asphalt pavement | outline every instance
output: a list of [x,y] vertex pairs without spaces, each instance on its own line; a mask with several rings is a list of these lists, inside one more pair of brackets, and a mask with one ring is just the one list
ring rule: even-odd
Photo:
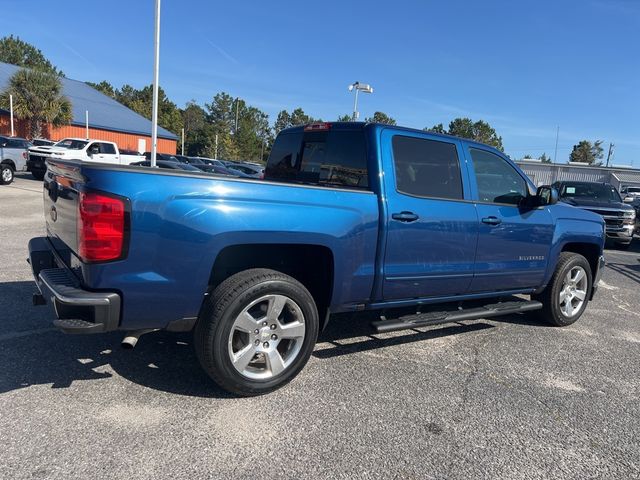
[[153,333],[142,337],[134,351],[120,349],[121,333],[86,336],[69,336],[52,329],[50,307],[33,307],[30,300],[35,288],[26,259],[28,239],[43,234],[42,183],[20,174],[14,184],[0,188],[0,479],[193,479],[206,478],[377,479],[446,478],[537,479],[640,478],[640,239],[629,251],[606,250],[608,264],[598,294],[578,323],[565,329],[553,328],[522,315],[371,336],[368,315],[334,318],[303,372],[289,386],[261,398],[235,399],[217,388],[199,368],[190,334]]

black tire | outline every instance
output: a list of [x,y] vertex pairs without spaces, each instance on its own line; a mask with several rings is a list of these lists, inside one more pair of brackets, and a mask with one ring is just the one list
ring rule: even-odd
[[13,168],[9,165],[5,164],[1,164],[3,165],[0,165],[0,184],[5,184],[7,185],[12,183],[14,179],[14,172]]
[[43,180],[45,175],[46,170],[32,170],[31,172],[33,177],[38,180]]
[[[319,321],[317,309],[313,298],[309,292],[300,282],[289,276],[273,270],[263,269],[252,269],[235,274],[220,284],[205,300],[194,333],[194,344],[199,361],[205,371],[220,387],[234,394],[242,396],[252,396],[264,394],[282,387],[294,378],[306,364],[313,350],[318,335]],[[248,305],[266,295],[284,295],[295,302],[304,316],[305,331],[299,351],[288,367],[278,374],[266,379],[251,379],[240,373],[233,365],[229,352],[229,344],[235,319]]]
[[[591,268],[586,258],[579,254],[571,252],[562,252],[559,256],[555,271],[549,284],[541,294],[532,296],[532,299],[540,301],[543,305],[543,309],[539,313],[539,317],[553,326],[567,326],[576,322],[584,312],[591,294],[592,286],[592,277]],[[587,284],[585,298],[579,310],[573,315],[569,317],[561,309],[560,295],[566,275],[575,267],[581,267],[586,274]]]

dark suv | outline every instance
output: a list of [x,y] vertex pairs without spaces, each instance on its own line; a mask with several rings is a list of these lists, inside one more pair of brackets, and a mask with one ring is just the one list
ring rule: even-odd
[[606,237],[620,247],[628,248],[632,241],[636,222],[636,211],[632,206],[624,203],[619,193],[611,184],[595,182],[563,181],[552,184],[558,191],[560,201],[582,209],[589,210],[602,216],[606,224]]

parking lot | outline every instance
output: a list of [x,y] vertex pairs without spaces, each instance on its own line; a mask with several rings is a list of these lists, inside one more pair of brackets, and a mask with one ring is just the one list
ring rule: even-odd
[[3,444],[0,456],[0,479],[129,478],[542,478],[640,478],[640,299],[640,239],[629,251],[607,250],[607,267],[597,296],[578,323],[565,329],[548,327],[527,316],[509,316],[496,321],[484,320],[371,336],[368,316],[337,317],[323,334],[307,367],[290,385],[264,397],[236,399],[218,389],[201,370],[191,346],[191,335],[160,332],[145,335],[132,352],[120,349],[121,334],[69,336],[52,329],[50,308],[30,305],[35,286],[25,259],[28,239],[43,234],[41,183],[21,174],[11,186],[0,186],[0,436]]

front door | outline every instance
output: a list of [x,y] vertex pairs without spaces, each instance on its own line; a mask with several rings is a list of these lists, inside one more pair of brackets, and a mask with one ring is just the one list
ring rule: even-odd
[[543,281],[553,236],[553,223],[551,215],[547,207],[531,208],[522,208],[518,206],[529,191],[527,183],[521,174],[505,159],[487,149],[473,147],[466,150],[470,159],[470,174],[472,178],[479,220],[479,231],[475,273],[470,289],[470,293],[475,293],[522,289],[540,286]]
[[406,132],[387,129],[382,131],[381,138],[386,206],[386,247],[384,256],[383,299],[389,301],[425,297],[437,297],[466,293],[473,278],[474,260],[478,231],[478,219],[474,203],[470,201],[469,180],[459,141],[422,133]]

